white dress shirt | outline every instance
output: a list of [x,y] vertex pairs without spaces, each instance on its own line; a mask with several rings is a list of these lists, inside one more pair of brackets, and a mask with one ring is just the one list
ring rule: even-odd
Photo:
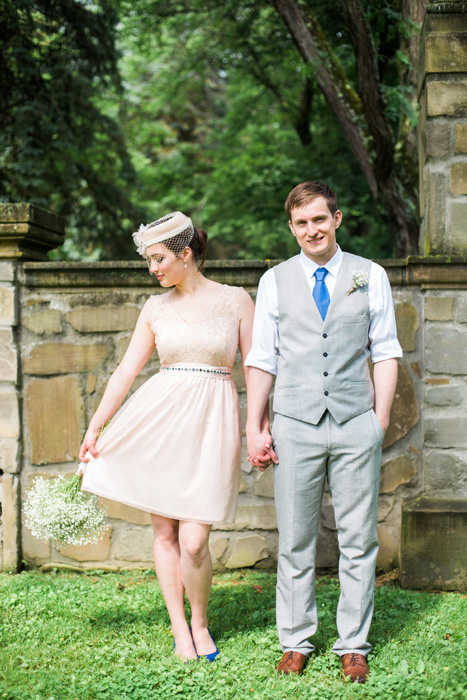
[[[258,288],[252,338],[252,347],[245,361],[245,366],[253,366],[276,375],[279,352],[279,322],[277,288],[274,269],[270,269],[261,278]],[[402,357],[402,350],[397,338],[394,309],[390,284],[385,269],[372,261],[368,289],[370,325],[369,330],[370,356],[373,363],[393,358]],[[343,260],[343,253],[338,245],[336,254],[323,266],[329,271],[324,280],[331,299],[335,288],[337,276]],[[312,292],[316,280],[314,273],[319,266],[301,251],[299,258]]]

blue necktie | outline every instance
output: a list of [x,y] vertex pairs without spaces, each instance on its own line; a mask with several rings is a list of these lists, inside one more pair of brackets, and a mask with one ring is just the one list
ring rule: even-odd
[[319,268],[314,272],[316,280],[313,292],[313,298],[314,298],[319,312],[324,322],[330,302],[330,296],[326,285],[324,279],[328,272],[327,268]]

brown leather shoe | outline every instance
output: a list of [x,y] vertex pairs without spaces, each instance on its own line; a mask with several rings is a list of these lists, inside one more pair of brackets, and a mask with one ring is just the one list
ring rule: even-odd
[[352,682],[365,683],[370,671],[365,656],[359,653],[348,653],[340,656],[344,676],[349,676]]
[[308,657],[303,654],[298,652],[289,651],[284,653],[282,658],[277,667],[277,672],[280,674],[294,674],[298,675],[302,674],[305,667],[308,661]]

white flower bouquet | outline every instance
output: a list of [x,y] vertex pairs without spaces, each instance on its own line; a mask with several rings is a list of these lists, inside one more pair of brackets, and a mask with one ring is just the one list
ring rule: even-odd
[[79,472],[70,478],[60,477],[53,479],[36,478],[33,485],[29,491],[23,509],[26,519],[26,526],[36,538],[53,540],[58,546],[69,545],[80,545],[95,543],[103,537],[108,528],[105,509],[99,505],[97,497],[91,494],[81,491],[81,477]]

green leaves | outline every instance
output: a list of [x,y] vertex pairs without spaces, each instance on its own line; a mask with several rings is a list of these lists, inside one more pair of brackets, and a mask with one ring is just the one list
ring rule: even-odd
[[[164,700],[171,697],[199,700],[227,700],[252,698],[274,700],[307,699],[332,700],[388,700],[412,700],[467,699],[467,683],[465,679],[465,632],[466,598],[459,594],[431,594],[427,592],[403,591],[393,584],[377,588],[374,619],[370,636],[375,648],[370,658],[371,676],[364,687],[342,682],[340,660],[331,650],[336,637],[335,615],[339,594],[338,579],[324,578],[317,581],[317,600],[321,624],[314,640],[317,648],[302,678],[278,678],[273,670],[281,654],[275,624],[275,575],[265,572],[244,571],[216,576],[210,600],[209,623],[221,653],[216,663],[182,664],[174,657],[170,623],[154,572],[129,571],[118,574],[71,574],[30,572],[12,576],[0,575],[0,698],[23,700],[89,700]],[[254,586],[261,586],[263,593],[259,596]]]
[[[395,240],[374,204],[364,178],[335,119],[317,85],[315,71],[304,64],[286,28],[270,3],[195,1],[184,3],[139,0],[124,17],[120,38],[123,57],[119,65],[126,90],[123,126],[140,179],[139,201],[155,216],[173,209],[183,209],[209,231],[209,258],[283,258],[297,253],[296,243],[289,232],[283,206],[287,193],[299,181],[321,178],[337,190],[345,222],[338,235],[346,250],[374,257],[391,257]],[[386,116],[397,134],[401,117],[413,126],[415,121],[410,93],[401,88],[397,71],[398,27],[404,17],[383,0],[374,0],[366,4],[385,75],[381,88],[386,91]],[[355,57],[337,8],[310,1],[336,66],[340,67],[349,90],[355,91]],[[403,173],[403,159],[399,157],[398,173]]]
[[[357,162],[317,84],[315,68],[304,64],[290,35],[270,1],[162,0],[55,0],[2,0],[2,40],[0,102],[2,129],[0,136],[0,200],[33,202],[67,216],[67,238],[64,246],[52,256],[73,259],[135,259],[130,231],[170,210],[181,209],[208,230],[210,258],[283,258],[298,252],[289,230],[282,204],[293,185],[308,179],[322,179],[337,191],[345,217],[338,238],[347,250],[376,258],[394,254],[394,229],[377,209]],[[403,42],[415,27],[390,0],[373,0],[363,4],[376,50],[386,120],[393,132],[402,199],[413,203],[417,173],[406,147],[416,123],[408,55]],[[357,89],[355,54],[338,4],[307,0],[339,93],[354,105],[360,127],[365,131]],[[365,147],[372,148],[371,139],[366,138]]]
[[[9,19],[2,27],[2,37],[5,50],[0,66],[3,77],[0,98],[3,128],[0,137],[0,198],[9,201],[28,201],[48,208],[68,217],[68,228],[71,238],[77,229],[85,246],[78,254],[85,257],[87,247],[99,240],[107,241],[125,224],[125,217],[136,214],[127,194],[134,175],[118,122],[102,113],[97,104],[97,96],[105,90],[117,95],[120,91],[120,79],[117,67],[118,54],[115,45],[116,28],[118,17],[113,3],[108,0],[84,3],[73,0],[61,0],[51,3],[40,0],[3,1]],[[68,252],[73,258],[73,250],[68,241]]]

